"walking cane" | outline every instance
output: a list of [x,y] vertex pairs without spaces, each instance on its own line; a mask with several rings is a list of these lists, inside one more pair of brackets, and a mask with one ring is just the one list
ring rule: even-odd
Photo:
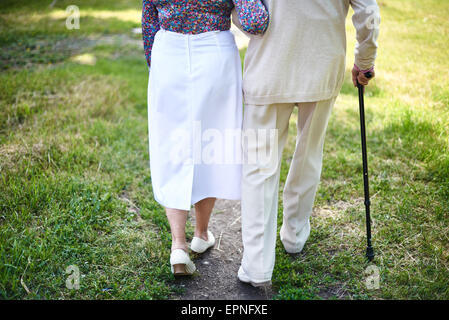
[[[359,97],[359,105],[360,119],[361,137],[362,153],[363,167],[364,189],[364,193],[365,201],[364,201],[366,212],[366,223],[367,243],[366,256],[370,262],[374,259],[374,250],[372,246],[371,239],[371,228],[370,205],[369,187],[368,170],[368,162],[367,157],[366,138],[365,125],[364,102],[364,86],[357,82],[358,91]],[[373,77],[371,72],[368,72],[364,74],[368,79]]]

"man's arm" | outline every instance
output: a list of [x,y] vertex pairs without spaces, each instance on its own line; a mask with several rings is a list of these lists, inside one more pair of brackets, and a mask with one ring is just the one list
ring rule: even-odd
[[370,80],[363,75],[368,71],[371,71],[374,78],[374,64],[377,53],[377,40],[379,33],[380,15],[378,6],[376,0],[351,0],[350,2],[354,12],[352,19],[356,32],[357,43],[355,49],[355,65],[352,72],[354,85],[356,86],[358,80],[362,85],[367,85]]

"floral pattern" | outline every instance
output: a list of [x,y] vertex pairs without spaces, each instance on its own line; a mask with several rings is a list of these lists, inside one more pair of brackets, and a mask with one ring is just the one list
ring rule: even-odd
[[144,45],[146,58],[149,66],[151,65],[151,51],[155,35],[160,28],[170,31],[186,34],[196,34],[211,31],[224,31],[230,29],[231,21],[230,17],[233,9],[235,8],[241,25],[243,30],[251,34],[260,34],[264,32],[268,25],[268,13],[264,5],[261,0],[143,0],[142,28]]

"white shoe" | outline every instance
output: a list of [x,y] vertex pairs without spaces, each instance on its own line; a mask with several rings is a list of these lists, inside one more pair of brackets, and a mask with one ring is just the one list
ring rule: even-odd
[[188,254],[188,253],[181,249],[175,249],[171,254],[170,259],[171,269],[172,273],[176,276],[188,275],[192,275],[195,271],[196,269],[195,265],[191,260]]
[[208,240],[206,241],[200,238],[196,237],[193,238],[190,246],[191,250],[197,253],[202,253],[206,251],[208,249],[214,246],[215,242],[215,239],[213,234],[209,231],[207,231],[208,235]]
[[254,287],[258,288],[259,287],[266,287],[271,285],[271,280],[256,282],[251,280],[244,271],[242,267],[243,266],[240,266],[238,272],[238,279],[242,282],[250,284]]

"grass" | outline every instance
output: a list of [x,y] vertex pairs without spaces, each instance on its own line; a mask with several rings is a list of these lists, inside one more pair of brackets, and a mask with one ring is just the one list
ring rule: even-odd
[[[169,227],[162,208],[153,200],[147,154],[146,93],[147,70],[139,40],[130,30],[139,27],[140,1],[57,1],[53,8],[48,7],[51,1],[3,1],[0,5],[0,272],[0,297],[6,299],[165,299],[180,289],[175,285],[167,263],[169,255]],[[365,259],[363,191],[356,91],[349,82],[349,72],[331,118],[327,135],[322,181],[317,196],[310,239],[301,255],[289,256],[277,245],[277,261],[273,280],[279,299],[448,299],[449,257],[448,243],[449,199],[449,81],[442,74],[449,66],[446,50],[449,6],[437,0],[422,3],[417,0],[383,0],[381,4],[382,21],[377,76],[367,91],[367,124],[373,223],[373,236],[376,258],[373,263],[380,270],[380,289],[370,290],[365,285],[367,263]],[[80,30],[65,29],[65,8],[73,3],[81,8]],[[82,274],[80,291],[65,288],[66,267],[76,265]],[[294,144],[294,118],[284,158],[281,179],[284,183]],[[348,67],[352,64],[354,31],[348,18]]]
[[[444,18],[449,12],[449,6],[439,1],[431,1],[432,12],[418,1],[380,1],[382,18],[379,55],[376,65],[378,76],[368,88],[366,100],[370,180],[373,223],[373,241],[377,256],[372,264],[380,269],[380,289],[368,290],[364,282],[369,275],[363,272],[369,265],[363,256],[365,251],[363,188],[357,93],[350,82],[349,73],[333,112],[327,135],[321,185],[317,194],[316,207],[312,221],[312,233],[303,253],[296,257],[291,257],[284,252],[279,242],[278,246],[274,282],[280,289],[278,299],[324,298],[339,299],[375,298],[380,299],[448,299],[449,257],[448,236],[449,206],[449,133],[448,92],[449,82],[439,72],[449,67],[445,35],[449,29],[449,22]],[[285,182],[288,161],[294,146],[295,127],[293,122],[290,129],[290,138],[280,179]],[[347,26],[349,54],[354,45],[354,31],[349,19]],[[352,55],[348,54],[347,65],[352,66]]]

